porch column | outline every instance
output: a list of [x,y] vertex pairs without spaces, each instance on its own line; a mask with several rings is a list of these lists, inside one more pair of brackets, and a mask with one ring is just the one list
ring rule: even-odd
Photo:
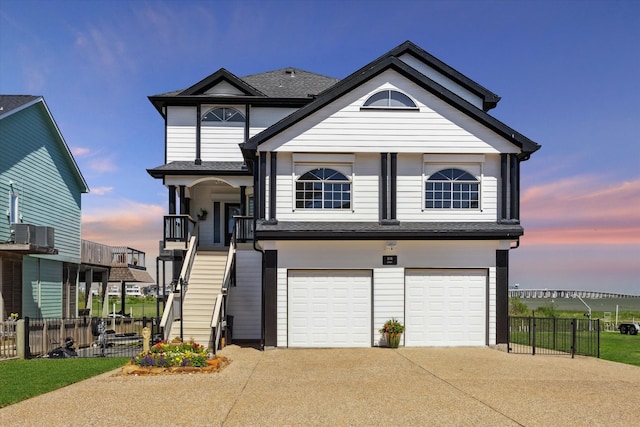
[[84,303],[85,309],[89,308],[89,316],[93,315],[92,314],[92,298],[91,291],[93,280],[93,269],[91,266],[88,271],[89,272],[85,271],[85,288]]
[[396,221],[396,215],[397,205],[396,201],[397,195],[397,153],[390,153],[391,160],[390,171],[390,220]]
[[195,165],[202,165],[201,154],[201,124],[202,120],[201,111],[201,106],[199,103],[196,108],[197,115],[196,126],[196,145],[195,162],[194,160]]
[[102,317],[104,318],[108,317],[109,309],[108,304],[109,306],[109,301],[107,293],[108,283],[108,279],[109,271],[106,271],[102,273],[102,281],[101,285],[102,291]]
[[500,203],[501,207],[500,212],[500,219],[502,220],[507,219],[508,193],[508,182],[509,178],[508,171],[508,154],[502,153],[500,156],[500,178],[501,182],[500,191]]
[[509,250],[496,250],[496,344],[509,344],[508,298],[509,262]]
[[519,161],[515,155],[511,154],[510,157],[510,187],[511,191],[510,198],[510,218],[515,220],[519,220]]
[[172,215],[176,213],[176,187],[173,185],[169,185],[168,188],[168,193],[169,207],[168,205],[169,214]]
[[277,346],[277,251],[273,250],[265,250],[263,257],[263,272],[262,313],[262,335],[264,347],[273,347]]
[[186,192],[186,188],[184,185],[180,185],[179,188],[179,195],[180,209],[180,213],[181,215],[188,214],[186,203],[186,195],[185,197]]
[[276,212],[276,192],[277,170],[277,152],[270,152],[270,162],[269,185],[269,222],[277,223]]
[[381,153],[381,168],[380,177],[381,187],[380,191],[381,205],[381,220],[384,221],[388,218],[388,186],[387,188],[388,180],[388,153]]
[[246,186],[240,186],[240,209],[242,217],[247,215],[246,204]]
[[259,158],[258,175],[259,173],[258,199],[255,200],[258,204],[258,219],[265,219],[266,213],[265,203],[266,181],[266,153],[261,152]]

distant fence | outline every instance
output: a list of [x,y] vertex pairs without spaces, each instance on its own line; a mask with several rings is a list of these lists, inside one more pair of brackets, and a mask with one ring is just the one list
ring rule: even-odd
[[600,358],[600,329],[601,325],[599,320],[571,318],[509,317],[509,352],[531,354],[544,354],[567,355],[582,355]]
[[[56,318],[34,319],[29,317],[16,321],[0,322],[0,359],[13,358],[28,358],[48,357],[49,353],[58,348],[64,348],[67,341],[71,339],[78,357],[94,357],[98,356],[109,357],[123,356],[127,357],[134,356],[142,350],[142,331],[143,327],[149,327],[154,335],[158,335],[159,329],[159,320],[155,318],[93,318],[87,317],[67,319]],[[100,335],[98,326],[101,322],[104,333]]]
[[0,359],[12,358],[17,357],[16,336],[16,330],[17,322],[10,320],[8,321],[0,321]]

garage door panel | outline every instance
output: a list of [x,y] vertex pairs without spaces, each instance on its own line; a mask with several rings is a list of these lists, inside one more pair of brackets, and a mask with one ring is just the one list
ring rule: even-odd
[[[290,270],[288,276],[289,304],[289,347],[369,347],[371,343],[371,271],[312,271]],[[312,331],[303,326],[309,322],[304,319],[310,317],[314,319]]]
[[406,274],[406,317],[405,346],[453,346],[486,345],[486,298],[487,274],[485,270],[408,270]]

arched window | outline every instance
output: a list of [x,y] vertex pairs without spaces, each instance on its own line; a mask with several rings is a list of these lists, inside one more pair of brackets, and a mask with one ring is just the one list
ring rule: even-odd
[[235,108],[225,107],[220,107],[209,110],[203,117],[202,120],[204,122],[213,123],[236,124],[241,124],[245,122],[245,118],[243,114]]
[[399,109],[417,109],[416,104],[406,95],[400,92],[393,90],[384,90],[376,93],[367,99],[363,105],[366,108]]
[[450,168],[441,170],[430,176],[426,182],[425,189],[425,209],[479,209],[479,183],[478,179],[469,173],[459,169]]
[[327,168],[318,168],[307,172],[300,176],[296,182],[296,209],[351,209],[351,183],[347,177],[341,173],[335,170]]

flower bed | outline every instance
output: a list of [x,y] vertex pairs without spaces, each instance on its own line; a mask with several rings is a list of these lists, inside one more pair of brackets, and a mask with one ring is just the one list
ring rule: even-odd
[[148,352],[142,352],[135,356],[131,360],[123,369],[123,374],[132,374],[139,375],[169,373],[186,373],[209,372],[216,371],[230,363],[226,357],[213,355],[203,346],[191,340],[184,342],[175,339],[171,342],[163,341],[152,346]]

